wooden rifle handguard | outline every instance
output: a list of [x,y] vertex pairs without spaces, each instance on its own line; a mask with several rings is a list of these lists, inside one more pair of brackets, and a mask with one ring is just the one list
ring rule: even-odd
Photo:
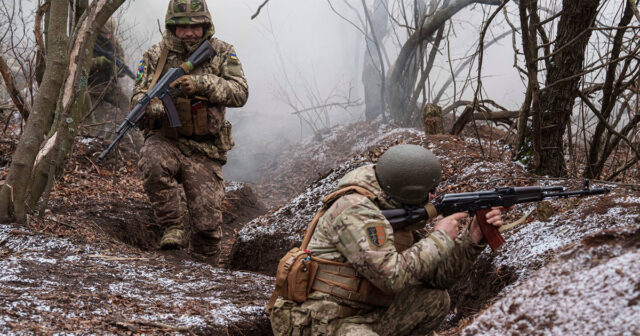
[[484,237],[494,252],[495,251],[506,242],[500,233],[498,228],[486,222],[486,214],[492,209],[490,208],[487,209],[483,209],[477,210],[475,214],[476,218]]

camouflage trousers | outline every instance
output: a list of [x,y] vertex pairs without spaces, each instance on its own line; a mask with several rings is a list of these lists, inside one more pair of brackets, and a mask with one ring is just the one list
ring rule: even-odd
[[[186,156],[171,141],[156,132],[152,132],[145,140],[141,150],[141,157],[138,165],[143,175],[143,186],[151,202],[156,221],[162,228],[181,227],[187,231],[190,241],[191,250],[201,255],[217,257],[220,251],[219,243],[222,236],[221,228],[222,218],[221,206],[225,193],[222,175],[222,167],[220,163],[198,154]],[[187,202],[183,201],[183,191]]]
[[[441,323],[449,312],[450,300],[447,291],[424,286],[414,286],[408,288],[396,295],[391,305],[385,309],[375,309],[364,314],[346,317],[340,317],[340,305],[333,301],[325,299],[318,300],[310,299],[301,304],[279,298],[276,302],[270,314],[272,329],[276,336],[300,336],[314,335],[341,336],[345,335],[358,336],[392,335],[396,336],[411,335],[430,335]],[[311,294],[312,298],[317,292]]]

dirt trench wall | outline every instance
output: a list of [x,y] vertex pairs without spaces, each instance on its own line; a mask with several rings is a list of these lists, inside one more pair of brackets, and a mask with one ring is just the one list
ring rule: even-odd
[[346,163],[333,170],[330,174],[311,185],[306,191],[295,198],[287,205],[272,213],[258,218],[248,223],[239,231],[231,252],[229,266],[233,269],[256,271],[275,276],[275,270],[280,258],[290,249],[300,244],[306,227],[320,207],[322,197],[336,189],[338,180],[351,170],[366,164],[362,162],[357,164],[351,163]]
[[579,244],[569,247],[558,254],[556,260],[538,271],[535,276],[513,290],[479,315],[471,325],[464,329],[462,335],[547,335],[551,333],[561,335],[636,335],[640,329],[640,270],[640,231],[637,225],[614,230],[602,231],[586,238]]

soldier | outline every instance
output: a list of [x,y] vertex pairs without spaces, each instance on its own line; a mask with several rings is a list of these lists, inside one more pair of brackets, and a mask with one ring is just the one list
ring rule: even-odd
[[[123,93],[122,87],[118,84],[118,78],[124,76],[124,73],[119,71],[111,60],[105,56],[98,55],[94,53],[92,60],[89,82],[88,95],[91,99],[87,103],[89,114],[86,120],[85,125],[90,128],[89,134],[93,136],[105,137],[109,132],[113,130],[117,122],[124,119],[129,110],[129,97]],[[110,53],[122,61],[124,60],[124,53],[117,38],[114,37],[115,27],[114,21],[111,17],[103,26],[95,42],[97,46]],[[113,106],[106,106],[104,102],[108,103]]]
[[[232,45],[213,37],[214,27],[206,2],[201,0],[170,0],[165,22],[163,40],[146,51],[138,67],[138,74],[131,101],[134,105],[153,87],[162,74],[172,67],[179,67],[200,44],[208,39],[217,53],[212,59],[174,82],[175,92],[171,94],[177,108],[182,126],[170,129],[161,100],[152,100],[142,121],[145,137],[138,165],[144,176],[143,185],[152,205],[157,223],[165,229],[160,244],[162,249],[179,249],[189,244],[192,252],[207,262],[215,264],[220,251],[221,227],[222,220],[221,205],[224,195],[222,168],[227,159],[226,153],[235,145],[231,135],[231,124],[225,120],[225,107],[242,107],[248,99],[248,86],[240,62]],[[186,207],[181,197],[183,190],[186,197]]]
[[[305,302],[299,304],[280,296],[268,305],[273,332],[278,335],[431,335],[449,312],[450,303],[447,291],[462,274],[469,271],[476,258],[487,245],[475,220],[459,234],[458,221],[468,216],[465,212],[454,214],[436,222],[430,235],[414,243],[411,228],[395,231],[380,210],[424,205],[431,199],[433,191],[441,179],[441,168],[438,160],[431,152],[420,146],[412,145],[400,145],[390,149],[382,155],[376,165],[369,165],[353,170],[338,182],[338,191],[325,198],[325,211],[310,226],[311,237],[307,248],[311,253],[318,266],[309,265],[313,279],[309,281],[311,289]],[[501,209],[494,209],[487,214],[487,222],[495,226],[502,226]],[[296,284],[287,280],[289,290]]]

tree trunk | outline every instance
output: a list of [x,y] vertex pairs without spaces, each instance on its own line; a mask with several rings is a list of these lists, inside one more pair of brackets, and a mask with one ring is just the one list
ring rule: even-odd
[[[56,177],[50,176],[50,172],[57,174],[62,171],[63,165],[73,145],[79,122],[85,110],[85,103],[86,79],[89,75],[93,46],[102,26],[124,0],[113,1],[103,0],[94,2],[90,8],[78,19],[78,23],[74,33],[74,39],[69,57],[69,73],[72,75],[66,78],[61,95],[61,99],[57,108],[56,119],[52,128],[52,133],[57,133],[55,144],[45,159],[41,160],[39,165],[35,167],[28,202],[33,208],[48,185],[48,181]],[[50,164],[56,164],[56,169],[50,169]],[[88,54],[79,50],[89,50]]]
[[[540,137],[533,137],[534,143],[539,143],[540,152],[534,151],[534,171],[541,175],[558,176],[566,176],[567,172],[564,155],[564,134],[573,109],[575,100],[578,94],[578,87],[581,77],[575,75],[582,72],[586,47],[592,31],[584,32],[593,25],[600,0],[563,0],[563,7],[556,38],[555,48],[557,52],[553,57],[547,72],[546,88],[540,94]],[[563,48],[569,42],[571,46]]]
[[[616,79],[616,70],[620,62],[614,62],[607,67],[607,70],[603,90],[603,97],[600,111],[605,120],[599,120],[593,135],[591,144],[587,154],[587,168],[584,173],[585,178],[599,178],[602,172],[606,160],[610,154],[612,149],[605,148],[600,159],[599,156],[602,145],[602,138],[606,129],[606,125],[615,105],[619,87],[613,86]],[[614,38],[610,59],[618,59],[620,55],[623,43],[623,39],[626,29],[618,29]],[[633,15],[632,4],[628,0],[626,7],[618,26],[623,27],[627,26],[630,22]],[[623,70],[620,77],[624,77],[625,73]],[[616,84],[620,85],[621,80]]]
[[407,40],[402,47],[398,56],[394,64],[393,70],[389,79],[389,101],[390,113],[393,119],[404,125],[410,124],[410,116],[414,108],[408,105],[415,86],[415,78],[411,83],[410,88],[406,85],[400,85],[408,78],[413,78],[413,72],[416,52],[425,41],[432,37],[435,32],[448,20],[461,10],[472,3],[476,3],[492,5],[499,5],[503,1],[497,0],[454,0],[444,7],[439,9],[414,32]]
[[[16,86],[13,77],[13,75],[2,55],[0,54],[0,74],[3,79],[8,93],[14,105],[25,121],[28,119],[29,111],[29,107],[25,104],[25,100],[19,89]],[[0,53],[2,52],[0,48]]]
[[[384,112],[384,97],[380,93],[384,93],[383,84],[386,74],[384,70],[385,68],[381,56],[383,45],[383,41],[388,32],[388,24],[389,18],[387,10],[387,0],[375,0],[373,7],[374,7],[370,25],[365,39],[366,43],[362,76],[362,81],[364,86],[365,106],[365,116],[367,120],[372,120]],[[369,10],[365,7],[364,10]]]
[[50,11],[48,29],[48,47],[45,71],[42,84],[34,102],[33,110],[28,120],[23,134],[12,158],[12,163],[5,184],[0,191],[0,222],[8,222],[14,219],[19,222],[23,222],[25,218],[25,199],[27,183],[31,175],[31,170],[40,145],[44,136],[49,129],[64,76],[66,67],[66,58],[67,39],[66,31],[68,12],[68,2],[64,0],[52,0]]

